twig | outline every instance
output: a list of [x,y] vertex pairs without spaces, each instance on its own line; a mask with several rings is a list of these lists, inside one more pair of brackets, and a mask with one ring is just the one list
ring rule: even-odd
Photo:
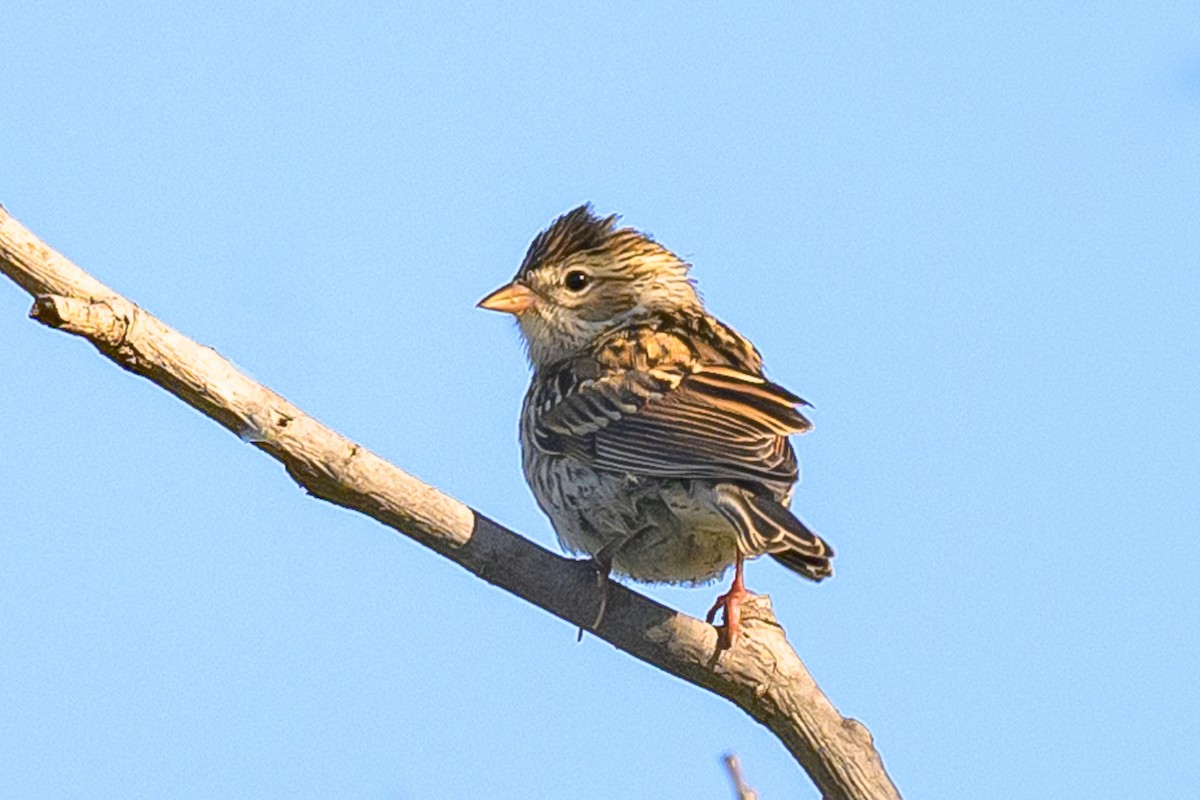
[[747,784],[742,771],[739,759],[735,752],[726,753],[723,759],[735,791],[735,800],[758,800],[758,793]]
[[[595,613],[594,573],[590,563],[562,558],[510,531],[329,429],[271,390],[251,380],[212,349],[197,344],[99,282],[45,244],[0,207],[0,270],[36,298],[30,316],[47,326],[82,337],[121,367],[147,378],[282,463],[289,474],[312,495],[361,512],[409,536],[488,581],[578,626],[591,625]],[[727,698],[774,732],[828,798],[899,798],[864,725],[841,716],[817,686],[773,618],[768,598],[761,597],[746,606],[743,639],[732,651],[718,651],[716,629],[619,585],[612,585],[606,617],[595,633],[620,649],[667,672]]]

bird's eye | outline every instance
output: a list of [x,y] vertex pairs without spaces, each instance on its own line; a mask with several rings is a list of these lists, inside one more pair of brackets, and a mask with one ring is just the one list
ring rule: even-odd
[[567,289],[573,292],[581,292],[590,282],[590,276],[585,272],[578,270],[573,270],[566,275],[565,281],[565,285]]

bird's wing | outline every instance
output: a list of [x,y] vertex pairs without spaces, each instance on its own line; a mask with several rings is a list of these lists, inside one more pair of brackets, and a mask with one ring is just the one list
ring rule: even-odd
[[797,408],[805,401],[785,389],[761,377],[730,366],[672,364],[660,368],[632,369],[575,384],[535,417],[535,441],[586,457],[596,468],[638,475],[723,480],[749,480],[788,488],[798,478],[797,462],[786,436],[810,430],[811,424]]

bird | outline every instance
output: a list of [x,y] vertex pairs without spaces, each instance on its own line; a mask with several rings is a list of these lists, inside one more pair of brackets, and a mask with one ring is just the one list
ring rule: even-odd
[[738,641],[745,598],[744,561],[767,554],[802,577],[818,582],[832,575],[833,548],[788,509],[800,469],[788,436],[811,430],[803,399],[765,377],[761,355],[752,343],[708,312],[689,274],[691,265],[643,231],[618,226],[618,215],[599,216],[589,202],[561,215],[533,239],[513,280],[479,300],[478,307],[514,315],[533,371],[518,422],[523,471],[529,487],[565,550],[592,560],[602,592],[594,630],[603,619],[611,572],[638,582],[696,586],[711,583],[735,568],[729,591],[719,596],[706,616],[712,625],[719,611],[718,648],[733,648]]

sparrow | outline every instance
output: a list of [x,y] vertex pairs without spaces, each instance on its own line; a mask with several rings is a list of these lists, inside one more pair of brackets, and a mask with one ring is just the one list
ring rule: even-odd
[[719,647],[733,648],[739,636],[740,606],[748,595],[743,578],[744,560],[768,554],[803,577],[817,582],[832,575],[833,548],[788,510],[799,467],[788,437],[812,429],[800,408],[809,403],[764,376],[761,355],[749,341],[708,313],[689,275],[690,265],[643,231],[617,226],[618,216],[599,217],[588,203],[560,216],[533,240],[513,280],[480,301],[479,307],[515,315],[533,372],[518,424],[523,470],[536,501],[549,518],[564,550],[593,559],[602,591],[596,627],[603,617],[610,572],[641,582],[695,586],[713,581],[734,566],[731,589],[717,599],[706,617],[711,625],[720,610]]

